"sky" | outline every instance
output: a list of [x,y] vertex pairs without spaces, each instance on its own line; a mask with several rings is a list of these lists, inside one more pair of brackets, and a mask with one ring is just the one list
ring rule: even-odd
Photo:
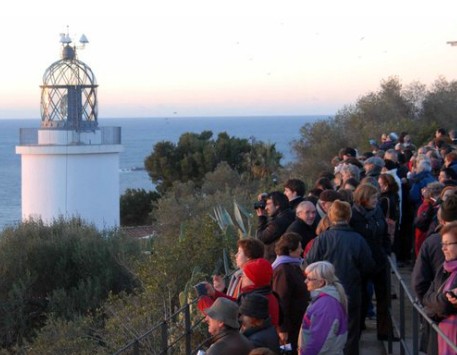
[[90,43],[83,49],[78,50],[78,58],[91,67],[98,81],[99,118],[118,117],[223,116],[242,115],[332,115],[347,105],[355,103],[360,96],[379,90],[381,81],[396,75],[405,87],[416,80],[430,87],[440,76],[451,82],[457,77],[457,48],[445,43],[457,39],[457,4],[456,0],[430,1],[393,0],[378,1],[340,0],[302,1],[242,0],[163,0],[97,1],[15,0],[0,15],[0,32],[2,36],[2,54],[0,58],[0,118],[40,118],[40,86],[45,69],[60,58],[61,47],[59,33],[68,32],[77,45],[80,34],[85,34]]

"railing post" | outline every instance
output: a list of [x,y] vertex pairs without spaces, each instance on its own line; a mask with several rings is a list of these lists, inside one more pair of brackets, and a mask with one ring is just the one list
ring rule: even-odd
[[137,338],[134,343],[133,349],[133,353],[134,355],[138,355],[140,354],[139,347],[139,341]]
[[387,291],[388,299],[388,314],[390,321],[391,326],[392,330],[388,332],[388,343],[387,341],[388,354],[392,354],[393,350],[393,346],[391,336],[393,335],[393,331],[394,325],[393,327],[392,306],[392,302],[391,297],[392,291],[391,286],[392,278],[391,273],[392,275],[392,270],[390,266],[390,265],[389,261],[387,265],[388,273]]
[[168,325],[166,321],[167,320],[164,320],[161,325],[161,330],[162,346],[162,350],[161,354],[167,354],[168,350]]
[[[403,287],[400,287],[399,294],[400,300],[399,298],[400,304],[400,338],[403,340],[407,339],[406,338],[405,326],[406,318],[405,313],[406,315],[405,308],[405,293]],[[405,354],[405,350],[403,345],[404,344],[400,343],[400,354],[403,355]]]
[[[419,325],[421,322],[418,316],[418,312],[415,307],[413,307],[412,322],[412,347],[413,355],[418,355],[419,353],[419,341],[420,337],[419,332]],[[428,328],[428,323],[427,326]]]
[[187,355],[191,355],[192,351],[191,346],[191,339],[192,333],[191,324],[190,311],[190,307],[188,303],[186,303],[186,306],[184,310],[185,322],[185,329],[186,335],[185,339],[186,345],[185,343],[186,349],[186,353]]

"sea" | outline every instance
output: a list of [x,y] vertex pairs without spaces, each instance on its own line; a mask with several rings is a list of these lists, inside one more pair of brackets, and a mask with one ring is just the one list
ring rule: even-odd
[[[154,190],[154,186],[144,168],[144,160],[153,150],[154,145],[161,141],[169,141],[177,144],[180,135],[186,132],[200,133],[205,130],[213,131],[213,137],[217,138],[217,133],[226,132],[230,136],[276,144],[276,149],[283,154],[282,164],[286,164],[295,159],[291,148],[291,142],[300,138],[300,128],[305,124],[330,117],[325,115],[283,116],[220,117],[178,117],[132,118],[99,118],[99,126],[119,126],[122,130],[122,143],[124,150],[120,155],[120,194],[124,193],[128,188],[137,189]],[[21,169],[20,156],[15,153],[15,148],[19,143],[19,128],[39,128],[41,119],[1,119],[0,125],[0,230],[9,225],[13,225],[19,222],[21,218]]]

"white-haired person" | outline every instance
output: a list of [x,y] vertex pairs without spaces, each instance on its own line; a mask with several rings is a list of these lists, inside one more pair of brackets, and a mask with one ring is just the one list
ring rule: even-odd
[[326,261],[318,261],[307,266],[305,270],[307,288],[311,295],[311,302],[308,307],[303,318],[298,341],[299,355],[326,354],[343,354],[343,350],[347,339],[348,326],[347,303],[347,298],[343,286],[340,282],[335,274],[335,270],[332,264]]

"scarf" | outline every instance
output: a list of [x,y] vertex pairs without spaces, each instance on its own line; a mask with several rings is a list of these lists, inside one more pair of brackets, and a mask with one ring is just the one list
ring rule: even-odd
[[275,260],[272,264],[272,266],[273,270],[277,268],[279,265],[284,264],[294,264],[300,266],[302,265],[304,260],[302,258],[298,257],[291,257],[287,255],[278,255]]
[[454,260],[450,261],[445,261],[443,265],[444,270],[450,273],[450,275],[446,281],[444,285],[443,290],[446,291],[452,288],[452,286],[457,277],[457,260]]

